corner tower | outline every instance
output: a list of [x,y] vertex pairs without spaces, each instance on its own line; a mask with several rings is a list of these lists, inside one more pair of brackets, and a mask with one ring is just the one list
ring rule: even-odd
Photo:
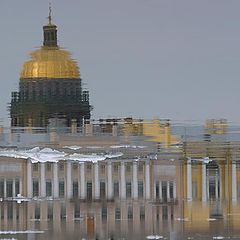
[[36,50],[30,53],[30,59],[24,63],[21,71],[18,92],[12,92],[12,96],[10,108],[11,124],[12,127],[47,127],[52,120],[59,118],[64,126],[70,126],[72,121],[77,122],[77,126],[81,126],[84,119],[89,119],[90,115],[91,107],[89,103],[89,95],[88,91],[83,91],[79,68],[75,60],[71,59],[71,54],[67,51],[60,48],[57,41],[57,26],[52,24],[51,9],[50,7],[48,20],[48,24],[43,27],[43,46]]

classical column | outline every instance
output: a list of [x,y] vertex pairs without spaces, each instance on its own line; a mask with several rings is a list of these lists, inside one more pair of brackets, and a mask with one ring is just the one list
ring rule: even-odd
[[187,165],[187,197],[189,201],[192,201],[192,171],[191,160],[188,160]]
[[33,188],[32,173],[32,164],[30,160],[28,160],[27,165],[27,197],[32,198],[33,192]]
[[121,179],[120,177],[121,181],[120,179],[121,183],[121,191],[120,193],[121,199],[126,199],[126,185],[125,170],[125,165],[124,161],[121,161],[120,173]]
[[59,189],[58,174],[58,163],[53,163],[53,197],[55,198],[59,198]]
[[175,201],[177,198],[176,185],[176,181],[174,181],[173,184],[173,197]]
[[94,185],[94,190],[95,196],[94,196],[96,200],[100,198],[100,190],[99,175],[99,167],[98,163],[94,163],[94,182],[95,180]]
[[171,182],[167,181],[167,201],[171,200],[170,199],[170,183]]
[[159,198],[161,202],[162,200],[162,181],[159,181]]
[[5,177],[4,179],[4,198],[8,197],[7,196],[7,181]]
[[23,188],[22,183],[22,179],[20,176],[19,181],[19,194],[22,195],[23,195]]
[[40,163],[40,196],[42,197],[46,197],[46,186],[45,171],[45,163]]
[[72,165],[71,162],[68,161],[67,164],[67,180],[66,178],[67,182],[66,180],[67,190],[66,188],[67,192],[67,197],[68,199],[72,198],[72,191],[73,193],[72,188],[72,168],[71,170]]
[[207,198],[207,191],[206,184],[207,186],[206,177],[206,164],[204,163],[202,163],[202,201],[205,202],[206,202]]
[[151,162],[147,161],[145,163],[145,190],[146,188],[145,193],[145,195],[146,199],[150,199],[151,196],[149,195],[151,195],[150,190],[150,163]]
[[236,162],[232,162],[232,201],[235,202],[237,201],[237,184],[236,169]]
[[136,201],[138,198],[138,182],[137,167],[137,162],[135,161],[133,161],[133,197]]
[[216,172],[215,181],[215,194],[217,200],[219,198],[218,193],[218,176]]
[[15,197],[16,197],[16,192],[15,179],[13,179],[12,192],[12,196]]
[[86,163],[82,162],[80,164],[80,187],[81,185],[80,190],[80,197],[81,199],[85,199],[86,197],[86,189],[85,185],[86,187],[85,180],[85,164]]
[[107,199],[110,200],[113,198],[113,189],[112,174],[112,163],[113,162],[109,161],[107,163]]

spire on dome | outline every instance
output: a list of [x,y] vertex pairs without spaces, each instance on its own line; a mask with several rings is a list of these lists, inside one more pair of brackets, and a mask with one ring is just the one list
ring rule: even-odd
[[51,12],[52,14],[51,3],[50,1],[49,4],[49,17],[48,15],[49,25],[53,24],[51,23],[52,19]]
[[43,46],[50,47],[58,47],[57,42],[57,26],[53,24],[52,23],[52,12],[51,3],[49,3],[49,12],[48,21],[48,25],[43,26],[44,37]]

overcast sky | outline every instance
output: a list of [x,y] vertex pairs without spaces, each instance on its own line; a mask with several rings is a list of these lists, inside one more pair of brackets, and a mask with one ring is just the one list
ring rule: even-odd
[[[129,116],[147,118],[157,117],[178,120],[193,119],[202,121],[207,118],[226,118],[240,123],[240,113],[239,109],[240,97],[240,0],[88,0],[52,0],[53,21],[58,27],[58,37],[60,46],[69,50],[78,62],[83,80],[90,92],[90,101],[94,107],[93,118],[105,117],[125,117]],[[1,83],[0,94],[1,98],[0,105],[1,117],[6,123],[8,118],[7,105],[11,98],[11,91],[18,89],[19,75],[22,65],[28,58],[28,53],[37,47],[42,45],[42,26],[47,23],[48,7],[48,0],[1,0],[0,7],[0,34],[1,38],[0,53]]]

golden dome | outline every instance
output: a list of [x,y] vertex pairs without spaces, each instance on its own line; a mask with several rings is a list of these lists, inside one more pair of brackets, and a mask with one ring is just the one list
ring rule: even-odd
[[75,79],[80,78],[80,72],[76,62],[71,58],[71,54],[67,51],[59,48],[60,47],[48,47],[44,46],[39,49],[34,51],[30,54],[31,58],[29,61],[25,62],[21,70],[20,79],[33,78],[68,78]]

